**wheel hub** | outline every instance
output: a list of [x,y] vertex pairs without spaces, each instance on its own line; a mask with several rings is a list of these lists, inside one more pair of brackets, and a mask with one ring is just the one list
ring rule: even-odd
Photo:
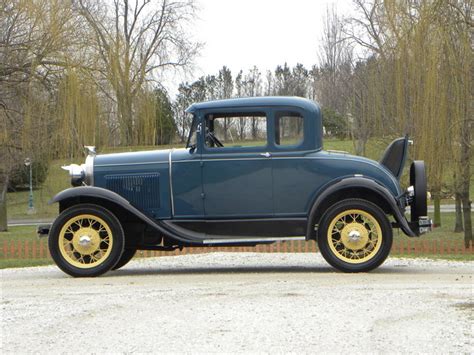
[[364,248],[367,243],[369,239],[368,231],[363,224],[354,222],[348,224],[342,229],[341,234],[341,240],[344,245],[347,249],[354,250],[358,250]]
[[84,247],[86,247],[90,245],[91,243],[91,239],[88,235],[84,235],[79,238],[79,244]]
[[85,255],[89,255],[95,252],[99,249],[100,237],[96,230],[92,228],[88,227],[83,227],[79,229],[74,234],[73,241],[74,249],[80,253]]
[[355,242],[359,241],[361,237],[360,233],[356,230],[351,230],[348,235],[349,241],[354,242]]

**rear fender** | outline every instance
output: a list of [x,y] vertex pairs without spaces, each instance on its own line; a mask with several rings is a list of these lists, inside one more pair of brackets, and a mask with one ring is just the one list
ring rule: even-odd
[[406,235],[412,237],[416,236],[415,232],[411,229],[409,224],[404,215],[403,209],[398,203],[396,199],[388,189],[371,179],[364,177],[349,177],[335,182],[326,188],[318,195],[313,204],[309,214],[306,238],[308,240],[317,238],[315,227],[320,221],[325,212],[330,205],[340,200],[347,198],[365,198],[381,207],[385,213],[392,214],[398,225]]

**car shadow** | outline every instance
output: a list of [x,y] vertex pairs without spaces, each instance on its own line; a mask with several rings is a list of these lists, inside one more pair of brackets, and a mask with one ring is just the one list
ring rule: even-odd
[[243,273],[254,274],[277,273],[324,273],[335,272],[335,270],[329,267],[302,267],[280,266],[258,266],[214,267],[210,266],[208,267],[193,267],[170,269],[135,268],[118,270],[107,273],[107,276],[118,276],[141,275],[181,275],[204,274],[228,274]]
[[[308,274],[312,273],[317,274],[329,274],[352,275],[349,273],[345,273],[328,266],[300,267],[302,266],[276,266],[233,266],[225,267],[219,266],[215,267],[211,266],[204,267],[168,268],[164,269],[145,267],[140,267],[126,268],[114,271],[108,272],[105,277],[117,277],[139,275],[196,275],[241,274],[286,274],[290,273],[295,274]],[[368,273],[358,273],[358,275],[381,274],[393,274],[418,273],[408,268],[392,267],[381,267]]]

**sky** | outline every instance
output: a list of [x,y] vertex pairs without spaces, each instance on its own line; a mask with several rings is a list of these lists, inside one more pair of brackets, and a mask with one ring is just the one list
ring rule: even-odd
[[234,76],[241,68],[245,71],[256,65],[263,73],[267,70],[274,70],[277,65],[286,63],[290,66],[300,63],[309,68],[318,61],[318,48],[323,29],[322,19],[326,11],[327,6],[335,5],[340,14],[346,14],[352,10],[351,0],[197,0],[198,11],[196,19],[192,25],[191,32],[193,39],[204,44],[191,74],[181,75],[174,75],[167,80],[166,86],[172,98],[176,93],[177,86],[183,81],[191,82],[204,75],[217,74],[224,64],[230,68]]

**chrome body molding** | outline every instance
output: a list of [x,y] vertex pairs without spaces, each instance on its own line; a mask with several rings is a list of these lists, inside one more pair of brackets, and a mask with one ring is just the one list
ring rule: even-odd
[[174,150],[174,148],[169,151],[168,165],[169,164],[168,168],[169,172],[169,179],[170,197],[171,213],[171,217],[174,217],[175,213],[174,202],[173,190],[172,171],[172,154]]
[[304,240],[307,238],[303,236],[304,237],[272,237],[262,238],[258,237],[254,238],[244,238],[222,239],[213,239],[203,240],[203,244],[223,244],[246,243],[269,243],[285,241],[298,240]]
[[325,150],[330,153],[345,154],[349,154],[349,152],[340,150]]
[[152,161],[150,162],[146,162],[132,163],[134,162],[129,163],[125,163],[107,164],[97,164],[96,167],[110,167],[125,166],[144,165],[149,165],[164,164],[168,164],[168,162],[166,161],[161,162],[157,161]]

